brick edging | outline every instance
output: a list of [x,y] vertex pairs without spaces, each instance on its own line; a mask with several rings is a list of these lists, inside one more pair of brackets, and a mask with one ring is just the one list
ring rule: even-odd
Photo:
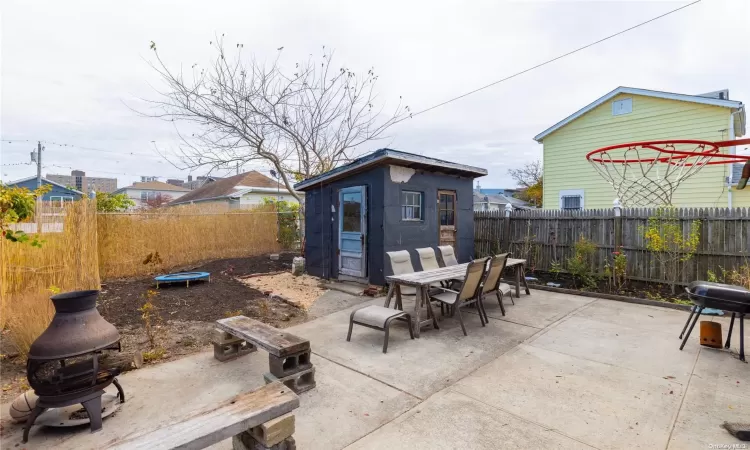
[[534,284],[529,284],[529,288],[559,293],[569,294],[595,298],[599,298],[630,303],[646,305],[686,311],[690,311],[692,306],[639,298],[610,294],[575,290]]

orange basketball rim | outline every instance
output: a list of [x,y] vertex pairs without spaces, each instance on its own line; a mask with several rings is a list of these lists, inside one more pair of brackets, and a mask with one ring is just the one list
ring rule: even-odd
[[614,188],[617,197],[623,205],[630,207],[648,207],[666,205],[671,205],[674,192],[681,183],[697,173],[703,166],[738,163],[745,163],[737,189],[744,189],[750,176],[750,156],[723,153],[722,148],[750,144],[750,139],[744,139],[714,142],[702,140],[660,140],[626,143],[604,147],[587,153],[586,158],[603,178]]

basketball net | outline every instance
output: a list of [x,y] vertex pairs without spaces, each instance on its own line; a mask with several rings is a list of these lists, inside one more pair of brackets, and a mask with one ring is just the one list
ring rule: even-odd
[[[750,173],[750,156],[727,154],[722,152],[719,148],[750,143],[750,139],[718,142],[691,140],[654,141],[619,144],[595,150],[585,156],[602,178],[612,186],[616,196],[624,207],[649,207],[671,205],[674,193],[680,184],[694,175],[707,165],[728,164],[741,162],[746,164],[743,176]],[[744,188],[745,177],[739,188]]]

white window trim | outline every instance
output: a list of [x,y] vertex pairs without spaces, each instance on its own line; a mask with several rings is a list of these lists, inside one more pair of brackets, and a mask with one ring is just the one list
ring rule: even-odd
[[560,190],[558,195],[559,201],[559,209],[563,210],[563,197],[568,196],[581,196],[581,209],[585,209],[585,198],[583,189],[568,189],[566,190]]
[[[419,191],[414,191],[402,190],[401,193],[401,211],[402,215],[401,220],[408,222],[418,222],[424,220],[424,213],[423,209],[424,203],[423,193]],[[404,208],[408,206],[415,207],[419,207],[419,217],[410,219],[404,218]],[[404,194],[418,194],[419,205],[404,205]]]
[[60,202],[60,206],[63,207],[65,202],[71,202],[75,199],[71,196],[64,196],[61,195],[57,196],[50,196],[49,198],[50,204],[59,200]]

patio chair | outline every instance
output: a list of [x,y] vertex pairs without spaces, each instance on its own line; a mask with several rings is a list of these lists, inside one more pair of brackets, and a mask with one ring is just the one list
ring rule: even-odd
[[477,304],[481,324],[485,327],[485,314],[482,302],[481,287],[481,283],[485,276],[488,258],[474,260],[468,264],[465,279],[460,291],[454,291],[449,289],[443,288],[442,293],[431,295],[429,299],[446,304],[458,314],[459,321],[464,335],[467,336],[466,328],[461,317],[460,308],[474,304]]
[[[419,256],[422,267],[422,270],[432,270],[441,268],[438,262],[434,249],[430,247],[425,248],[420,248],[416,249]],[[454,280],[450,280],[437,283],[431,284],[431,289],[451,288],[454,283],[460,283],[460,281]],[[441,302],[441,314],[445,316],[444,304]]]
[[[505,253],[491,257],[490,265],[484,282],[482,286],[481,296],[484,297],[491,294],[495,294],[499,303],[502,315],[505,316],[505,310],[502,301],[503,297],[507,294],[512,298],[512,291],[510,285],[502,282],[502,277],[508,258],[509,253]],[[489,321],[485,311],[485,321]]]
[[416,250],[419,256],[421,265],[423,270],[431,270],[440,268],[434,249],[430,247],[425,248],[417,248]]
[[[389,258],[393,274],[396,275],[401,275],[415,272],[411,260],[409,252],[405,249],[400,251],[386,252]],[[402,295],[416,296],[416,288],[409,286],[401,286],[400,289]]]
[[457,265],[459,264],[455,256],[455,252],[452,246],[437,246],[440,252],[444,267],[447,266]]

